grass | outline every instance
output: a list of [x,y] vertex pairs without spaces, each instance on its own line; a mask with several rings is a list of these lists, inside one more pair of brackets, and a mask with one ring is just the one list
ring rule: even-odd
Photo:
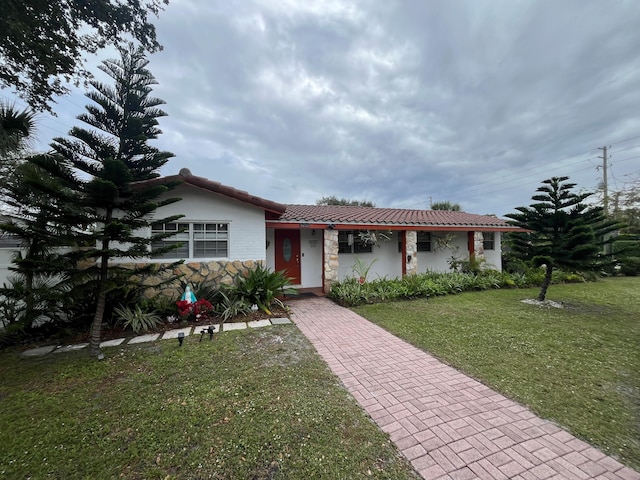
[[538,289],[504,290],[464,293],[459,295],[422,300],[361,306],[354,310],[391,332],[510,397],[528,406],[540,416],[557,422],[579,437],[634,468],[640,469],[640,278],[627,277],[583,284],[551,285],[547,299],[566,303],[564,309],[527,305],[519,300],[537,297]]
[[399,454],[387,436],[376,427],[343,388],[298,329],[292,326],[274,326],[264,329],[223,333],[210,341],[197,342],[199,337],[188,337],[181,349],[176,341],[165,341],[133,347],[106,349],[107,359],[101,362],[89,360],[85,351],[50,355],[39,358],[20,358],[16,352],[5,352],[0,357],[0,478],[129,479],[351,479],[364,478],[417,479],[410,465]]

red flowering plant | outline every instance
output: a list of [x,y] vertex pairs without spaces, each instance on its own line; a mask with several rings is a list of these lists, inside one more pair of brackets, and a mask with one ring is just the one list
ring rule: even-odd
[[205,299],[199,299],[195,303],[184,300],[177,301],[176,305],[178,309],[178,313],[181,319],[187,321],[206,321],[212,319],[214,315],[214,309],[211,303]]
[[200,299],[195,302],[193,309],[196,321],[207,321],[213,318],[214,314],[214,309],[212,305],[208,300],[204,299]]
[[192,313],[194,304],[185,300],[180,300],[176,302],[178,310],[179,317],[183,320],[188,320]]

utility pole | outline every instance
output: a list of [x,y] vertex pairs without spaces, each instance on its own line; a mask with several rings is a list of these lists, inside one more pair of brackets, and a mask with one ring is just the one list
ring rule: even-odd
[[608,215],[608,189],[607,166],[608,162],[607,151],[607,146],[599,147],[599,149],[603,151],[603,155],[599,158],[603,158],[603,188],[604,196],[603,200],[604,210],[605,215]]
[[[599,158],[603,158],[603,190],[604,196],[603,200],[604,214],[608,217],[608,205],[609,201],[608,194],[608,181],[607,172],[608,166],[607,145],[599,148],[603,151],[603,155]],[[604,254],[611,254],[611,244],[605,242],[604,247]],[[610,234],[606,234],[603,239],[607,240],[609,238]]]

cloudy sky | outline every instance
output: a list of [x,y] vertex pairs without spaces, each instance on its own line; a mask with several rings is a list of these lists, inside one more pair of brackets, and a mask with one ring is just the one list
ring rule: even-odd
[[[164,133],[156,145],[176,155],[161,172],[172,175],[185,166],[194,173],[281,203],[312,203],[326,195],[373,201],[378,207],[428,208],[431,201],[453,201],[472,213],[504,215],[526,204],[543,179],[566,174],[583,189],[594,190],[602,178],[601,146],[610,146],[609,189],[621,189],[640,168],[640,2],[587,0],[472,0],[468,1],[384,0],[173,0],[155,23],[164,51],[150,57],[150,68],[160,83],[153,93],[167,102],[161,125]],[[39,143],[44,149],[52,137],[65,135],[86,103],[81,91],[58,101],[56,118],[40,116]]]

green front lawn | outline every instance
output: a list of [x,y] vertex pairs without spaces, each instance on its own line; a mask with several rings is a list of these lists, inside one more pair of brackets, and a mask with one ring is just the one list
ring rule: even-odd
[[569,429],[574,434],[634,468],[640,469],[640,278],[627,277],[583,284],[551,285],[547,299],[565,303],[563,309],[543,307],[522,303],[522,299],[537,297],[538,289],[482,291],[423,300],[359,306],[355,311],[400,337],[512,398],[528,406],[541,417],[553,420]]
[[177,341],[165,340],[140,346],[106,349],[106,361],[89,360],[86,351],[50,355],[40,358],[20,359],[15,351],[0,354],[0,479],[118,479],[355,479],[360,478],[417,479],[410,465],[399,454],[386,435],[376,427],[334,377],[306,339],[295,326],[274,326],[261,329],[229,332],[198,344],[199,336],[187,338],[181,349]]

